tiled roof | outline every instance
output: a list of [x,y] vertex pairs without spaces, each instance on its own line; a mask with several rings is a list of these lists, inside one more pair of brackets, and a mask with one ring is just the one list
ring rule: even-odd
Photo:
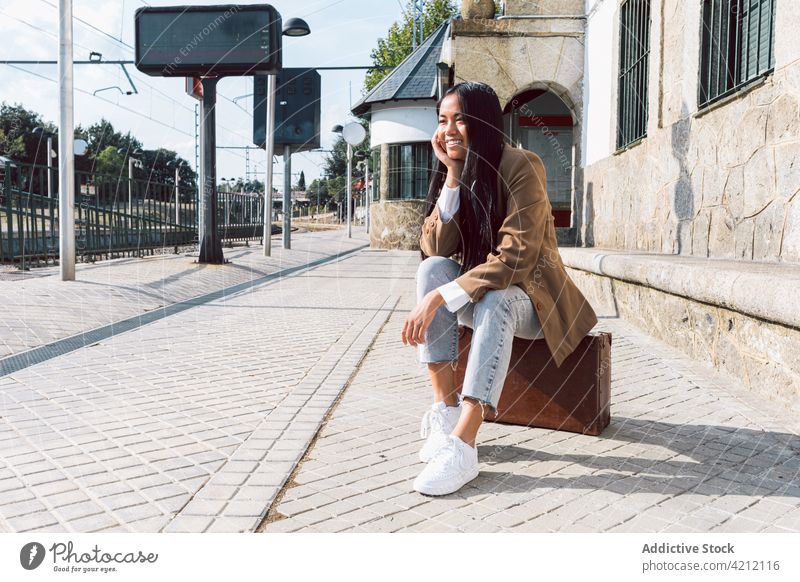
[[361,100],[353,106],[352,111],[354,115],[361,115],[369,110],[371,105],[392,100],[417,99],[433,99],[437,97],[437,63],[440,58],[441,50],[449,28],[449,21],[445,21],[414,51]]

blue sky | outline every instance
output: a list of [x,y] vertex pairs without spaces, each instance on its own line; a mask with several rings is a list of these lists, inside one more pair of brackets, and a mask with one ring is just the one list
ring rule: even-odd
[[[104,116],[123,132],[130,130],[150,149],[167,147],[194,163],[194,100],[185,94],[183,79],[151,77],[138,72],[133,65],[127,67],[139,91],[139,95],[123,95],[115,88],[92,95],[97,89],[118,86],[127,91],[128,85],[120,66],[75,66],[75,124],[89,125]],[[284,37],[284,67],[371,65],[369,54],[379,38],[385,36],[390,25],[402,16],[401,0],[276,0],[270,3],[277,8],[284,20],[294,16],[303,17],[310,25],[312,35],[299,38]],[[171,0],[73,0],[75,60],[88,60],[90,51],[101,52],[104,60],[134,60],[134,11],[141,6],[178,5],[189,3]],[[0,0],[0,60],[22,59],[56,60],[58,55],[58,0]],[[48,65],[23,66],[34,74],[0,64],[0,101],[19,103],[42,114],[47,121],[58,122],[57,67]],[[333,140],[329,128],[348,119],[352,86],[352,102],[360,99],[365,71],[322,71],[322,147],[329,148]],[[220,96],[217,111],[217,145],[241,146],[252,145],[252,97],[237,100],[239,107]],[[245,172],[245,150],[218,150],[218,177],[243,177]],[[293,156],[293,173],[303,170],[308,181],[320,174],[323,154],[300,153]],[[230,99],[252,93],[252,79],[231,77],[220,80],[218,91]],[[251,167],[262,173],[265,166],[264,150],[251,150]],[[282,162],[275,165],[276,185],[282,184]],[[219,0],[195,0],[194,5],[222,4]],[[256,4],[261,3],[244,0],[238,4]]]

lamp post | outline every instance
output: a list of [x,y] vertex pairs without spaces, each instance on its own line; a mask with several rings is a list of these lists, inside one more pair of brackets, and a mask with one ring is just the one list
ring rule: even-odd
[[363,164],[365,196],[365,229],[368,234],[369,232],[370,218],[370,207],[371,199],[369,185],[369,153],[364,151],[357,152],[355,157],[360,160],[359,165]]
[[175,214],[175,224],[180,225],[180,193],[179,189],[180,183],[180,169],[189,165],[185,160],[177,160],[172,160],[167,163],[167,167],[174,167],[175,171],[174,186]]
[[[47,142],[46,164],[47,166],[47,196],[50,201],[54,198],[53,187],[53,170],[52,159],[57,156],[53,150],[53,138],[57,137],[57,133],[50,132],[41,127],[34,127],[33,132],[39,139],[46,136]],[[83,139],[75,139],[73,142],[73,155],[83,156],[86,152],[88,145]],[[54,238],[54,221],[50,221],[50,239]]]
[[347,144],[347,170],[346,187],[347,227],[348,238],[352,238],[352,209],[351,204],[352,200],[352,167],[353,147],[362,143],[366,136],[366,131],[360,123],[354,122],[349,122],[343,126],[337,125],[332,128],[333,133],[340,133]]
[[127,206],[129,229],[132,225],[133,209],[132,205],[133,195],[133,170],[134,166],[141,168],[143,164],[139,158],[143,153],[141,149],[137,148],[132,151],[128,148],[119,148],[118,153],[126,155],[128,162],[128,204]]
[[[273,173],[274,139],[276,83],[276,74],[268,74],[267,79],[266,113],[265,153],[267,162],[264,187],[264,231],[263,235],[264,247],[264,256],[271,256],[272,197]],[[301,18],[290,18],[283,24],[282,35],[292,37],[299,37],[309,35],[311,31],[309,25]],[[288,229],[285,227],[284,238],[284,247],[289,248],[290,241]],[[289,173],[289,169],[285,168],[284,172]],[[284,225],[288,222],[284,219]]]
[[235,178],[221,178],[225,183],[225,201],[224,208],[225,214],[224,225],[227,226],[229,225],[230,208],[230,201],[231,193],[230,182]]
[[39,138],[46,137],[47,143],[46,163],[47,167],[47,194],[48,198],[53,198],[52,183],[52,157],[53,159],[52,143],[53,133],[47,131],[41,127],[37,127],[33,129],[33,134]]

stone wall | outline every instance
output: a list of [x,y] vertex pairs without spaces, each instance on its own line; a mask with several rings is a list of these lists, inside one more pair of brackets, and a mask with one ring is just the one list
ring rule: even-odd
[[634,324],[649,334],[662,340],[712,369],[730,376],[756,394],[780,404],[790,410],[800,410],[800,329],[766,321],[716,305],[711,305],[642,285],[567,267],[568,273],[593,307],[599,317],[618,317]]
[[584,167],[585,244],[608,248],[642,250],[720,258],[800,262],[800,100],[800,47],[787,23],[800,17],[800,3],[782,0],[776,3],[775,72],[732,96],[699,112],[697,105],[700,3],[665,0],[653,2],[652,17],[647,137],[634,146]]
[[[542,19],[458,20],[452,23],[452,55],[456,82],[475,81],[487,83],[495,90],[504,109],[515,96],[532,89],[544,89],[556,94],[571,111],[574,119],[582,120],[584,47],[584,21],[579,18],[546,18]],[[582,125],[578,124],[573,127],[573,138],[575,145],[575,189],[572,202],[573,227],[560,234],[561,240],[571,245],[580,245],[581,221],[583,214],[583,175]],[[563,14],[572,6],[576,14],[582,14],[582,3],[537,2],[538,11]],[[538,12],[526,12],[530,7],[521,2],[506,4],[506,15],[514,4],[517,13],[533,14]]]
[[586,0],[506,0],[504,15],[536,15],[557,14],[561,15],[566,14],[583,14],[585,1]]
[[583,97],[582,86],[584,54],[583,21],[578,19],[509,20],[457,20],[452,23],[453,55],[456,82],[467,81],[479,81],[489,84],[497,93],[504,108],[515,95],[533,88],[546,87],[554,91],[573,109],[579,120]]
[[421,235],[421,228],[424,218],[425,200],[383,200],[379,203],[373,202],[370,206],[370,248],[383,249],[419,250],[419,239]]

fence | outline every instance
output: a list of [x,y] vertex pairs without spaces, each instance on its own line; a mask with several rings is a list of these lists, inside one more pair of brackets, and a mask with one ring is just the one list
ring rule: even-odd
[[[165,248],[198,243],[198,202],[196,190],[179,185],[139,180],[77,171],[75,177],[75,240],[76,258],[86,261],[123,256],[140,256]],[[5,163],[0,169],[0,263],[17,263],[23,267],[57,261],[59,248],[58,170],[37,165]],[[219,193],[217,207],[217,225],[223,242],[238,240],[260,239],[263,232],[263,199],[257,194]]]

